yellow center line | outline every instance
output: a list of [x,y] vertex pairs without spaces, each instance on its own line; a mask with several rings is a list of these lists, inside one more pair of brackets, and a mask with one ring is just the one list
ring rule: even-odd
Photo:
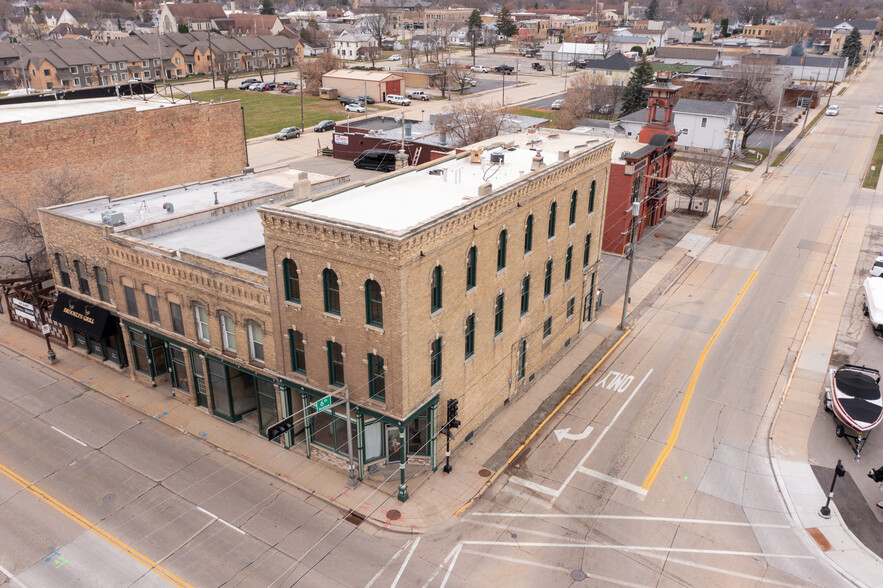
[[103,530],[21,477],[0,463],[0,472],[17,484],[35,496],[51,506],[72,520],[81,525],[148,568],[173,585],[179,588],[192,588],[194,587],[166,570],[156,563],[139,552]]
[[665,446],[642,484],[643,489],[649,491],[658,474],[670,453],[678,437],[697,382],[707,355],[718,337],[745,295],[757,274],[756,269],[752,273],[705,346],[697,361],[673,427]]

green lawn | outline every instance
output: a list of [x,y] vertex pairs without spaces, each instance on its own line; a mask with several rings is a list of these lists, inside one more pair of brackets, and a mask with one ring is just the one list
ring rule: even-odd
[[878,138],[878,142],[863,183],[863,187],[872,189],[876,188],[879,178],[881,170],[881,166],[883,166],[883,136]]
[[774,160],[771,165],[775,167],[779,166],[786,158],[790,154],[790,150],[786,149],[778,154]]
[[[231,88],[196,92],[192,94],[193,99],[208,102],[212,100],[240,100],[244,111],[246,136],[248,139],[275,133],[286,126],[301,126],[300,95],[296,93],[284,94],[245,91]],[[345,119],[347,114],[337,101],[304,96],[304,127],[310,128],[320,121],[328,119],[338,120]],[[373,105],[369,110],[368,115],[373,109]]]

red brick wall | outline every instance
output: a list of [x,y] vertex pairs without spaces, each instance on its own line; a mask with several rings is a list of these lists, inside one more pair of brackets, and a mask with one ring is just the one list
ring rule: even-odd
[[5,179],[0,186],[0,193],[13,198],[27,198],[42,183],[44,175],[67,170],[85,179],[85,192],[76,195],[76,200],[101,195],[121,196],[179,184],[201,181],[240,173],[247,163],[240,103],[236,101],[213,104],[187,104],[140,112],[130,109],[24,124],[17,122],[0,124],[0,175]]

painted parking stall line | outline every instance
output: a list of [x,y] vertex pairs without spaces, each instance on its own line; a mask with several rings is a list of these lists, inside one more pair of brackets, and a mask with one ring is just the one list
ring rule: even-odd
[[61,430],[54,426],[51,426],[51,428],[60,434],[70,439],[84,447],[88,445],[75,437]]

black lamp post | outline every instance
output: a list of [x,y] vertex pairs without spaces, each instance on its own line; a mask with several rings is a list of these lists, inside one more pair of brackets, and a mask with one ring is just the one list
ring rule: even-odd
[[44,335],[47,347],[47,358],[50,364],[54,364],[57,360],[56,355],[51,346],[48,329],[44,329],[43,317],[40,307],[38,293],[34,276],[32,270],[31,263],[33,259],[26,253],[23,260],[16,257],[7,255],[0,255],[0,257],[12,259],[27,266],[35,305],[34,310],[34,314],[36,321],[44,332]]
[[839,459],[835,468],[831,486],[826,503],[826,504],[821,507],[819,514],[822,518],[829,519],[831,516],[831,512],[829,506],[832,499],[837,478],[845,476],[845,470],[840,459]]

